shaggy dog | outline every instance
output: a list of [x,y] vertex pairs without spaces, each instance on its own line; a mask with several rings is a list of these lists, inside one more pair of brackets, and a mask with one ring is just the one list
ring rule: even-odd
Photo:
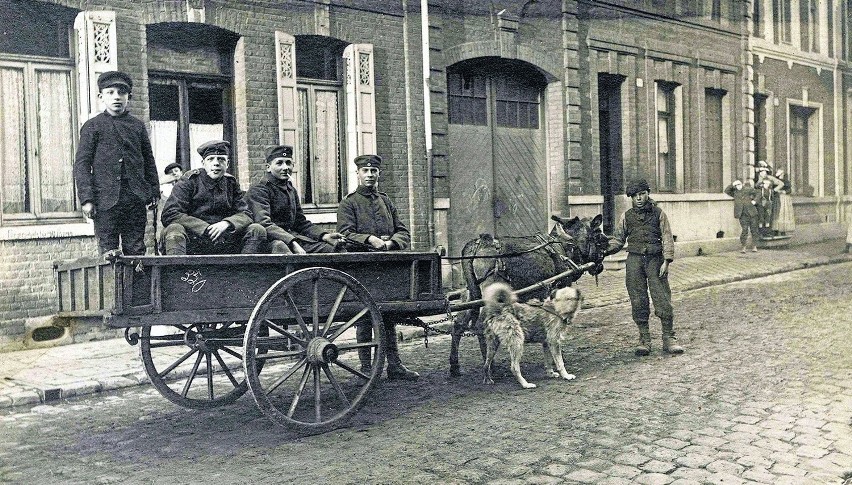
[[[566,371],[562,354],[562,344],[574,316],[581,306],[582,296],[579,290],[569,287],[554,290],[544,302],[533,300],[525,304],[519,303],[510,286],[503,283],[494,283],[483,289],[483,299],[485,303],[482,314],[487,351],[484,367],[483,383],[492,385],[491,366],[498,347],[502,343],[507,347],[511,362],[511,371],[523,388],[533,388],[537,386],[525,380],[520,371],[520,364],[525,342],[542,343],[543,347],[546,367],[551,377],[561,377],[567,381],[576,377]],[[556,370],[552,367],[555,362]]]

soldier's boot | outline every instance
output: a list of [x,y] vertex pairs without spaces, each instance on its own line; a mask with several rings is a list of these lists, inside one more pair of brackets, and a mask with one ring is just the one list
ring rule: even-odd
[[648,322],[636,322],[640,335],[640,340],[638,344],[635,349],[635,356],[648,356],[651,351],[651,340]]
[[[358,352],[360,364],[360,371],[369,376],[372,372],[372,363],[371,356],[372,350],[369,348],[359,348]],[[372,327],[368,324],[358,324],[356,327],[356,338],[357,342],[369,342],[372,338]]]
[[685,350],[682,346],[678,345],[673,328],[673,320],[662,320],[662,346],[664,352],[671,354],[681,354],[685,352]]
[[419,379],[419,374],[406,368],[401,361],[398,351],[395,322],[385,322],[385,334],[387,366],[387,373],[388,379],[394,380],[398,379],[411,381]]

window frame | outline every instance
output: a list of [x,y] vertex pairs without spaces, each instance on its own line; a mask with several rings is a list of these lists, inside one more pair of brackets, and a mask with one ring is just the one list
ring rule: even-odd
[[[296,164],[294,172],[302,171],[302,175],[297,178],[299,185],[298,189],[303,209],[310,213],[326,212],[337,208],[340,200],[347,195],[348,185],[345,167],[346,135],[345,130],[347,113],[346,113],[344,85],[343,81],[332,81],[297,77],[296,92],[297,113],[301,111],[300,101],[302,91],[307,91],[308,106],[306,107],[309,119],[308,123],[311,128],[310,136],[305,139],[301,123],[297,123],[297,130],[299,143],[306,143],[310,153],[299,153],[303,160],[295,160]],[[337,125],[338,131],[337,158],[337,200],[333,203],[320,204],[313,202],[315,197],[313,193],[309,193],[308,184],[314,187],[317,175],[311,159],[305,162],[316,150],[316,90],[336,93],[338,104],[338,116]],[[308,182],[308,174],[312,180]]]
[[[27,211],[6,214],[0,202],[0,226],[19,226],[79,222],[81,214],[76,192],[76,182],[71,178],[71,211],[47,212],[42,210],[42,193],[41,174],[43,170],[42,162],[37,147],[39,132],[38,98],[37,94],[38,84],[35,80],[38,71],[55,71],[68,73],[69,106],[71,131],[69,173],[72,172],[79,134],[76,75],[74,57],[58,58],[0,53],[0,66],[22,70],[24,79],[23,94],[25,132],[24,133],[24,165],[26,169],[25,182]],[[6,196],[0,192],[0,200]]]
[[[680,86],[676,83],[664,81],[656,81],[654,95],[655,125],[655,145],[656,149],[655,164],[655,176],[658,192],[675,193],[678,189],[678,182],[680,174],[678,170],[678,158],[680,154],[679,148],[677,124],[680,118],[680,105],[678,101],[677,90]],[[666,121],[665,145],[668,151],[664,153],[661,149],[661,142],[660,123],[662,119]],[[666,109],[661,111],[659,104],[659,97],[662,92],[666,99]],[[665,161],[661,160],[662,156],[665,156]]]

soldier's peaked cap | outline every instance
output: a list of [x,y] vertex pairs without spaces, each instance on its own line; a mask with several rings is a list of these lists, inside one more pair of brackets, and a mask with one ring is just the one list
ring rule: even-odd
[[366,155],[361,155],[355,158],[354,162],[357,168],[370,167],[375,167],[377,168],[381,166],[382,160],[380,156],[373,154]]
[[212,140],[207,142],[206,142],[198,147],[197,152],[201,155],[202,159],[210,155],[230,155],[230,144],[228,141],[220,140]]
[[132,79],[126,73],[118,71],[109,71],[101,74],[97,80],[98,89],[102,90],[108,87],[118,85],[122,85],[127,88],[128,92],[132,90]]
[[273,160],[277,158],[288,158],[292,159],[293,155],[293,147],[288,145],[276,145],[278,146],[273,146],[267,149],[266,154],[266,160],[268,164]]
[[647,182],[643,177],[638,179],[634,179],[629,182],[626,187],[626,196],[631,197],[637,193],[643,191],[649,191],[650,193],[650,188]]

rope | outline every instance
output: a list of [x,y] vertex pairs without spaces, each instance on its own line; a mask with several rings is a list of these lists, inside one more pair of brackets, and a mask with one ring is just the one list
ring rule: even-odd
[[479,255],[469,256],[447,257],[442,257],[442,259],[450,261],[470,260],[481,259],[493,259],[503,257],[515,257],[539,250],[547,246],[554,244],[563,244],[563,241],[549,241],[540,244],[532,248],[523,251],[510,253],[504,253],[492,255]]

